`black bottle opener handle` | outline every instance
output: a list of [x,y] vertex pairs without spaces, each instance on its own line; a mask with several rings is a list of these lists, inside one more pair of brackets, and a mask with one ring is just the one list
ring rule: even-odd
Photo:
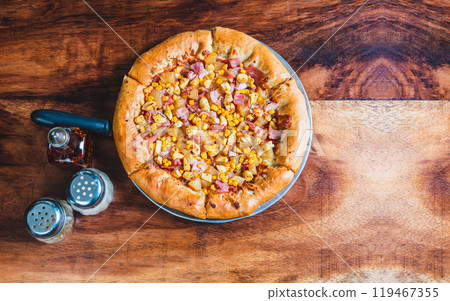
[[31,120],[38,124],[38,125],[50,128],[59,126],[64,127],[78,127],[87,130],[93,134],[102,135],[111,135],[112,130],[111,126],[111,122],[108,120],[101,119],[74,114],[56,110],[44,109],[40,109],[32,112],[31,116]]

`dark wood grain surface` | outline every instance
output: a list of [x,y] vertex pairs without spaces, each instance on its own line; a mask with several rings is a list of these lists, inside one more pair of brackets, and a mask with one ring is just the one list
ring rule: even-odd
[[[214,282],[407,281],[432,282],[449,280],[449,136],[450,128],[449,3],[444,1],[369,1],[351,18],[364,1],[157,1],[87,1],[132,48],[141,53],[180,31],[226,26],[251,34],[280,53],[298,73],[311,100],[315,136],[311,155],[300,178],[284,198],[261,215],[227,224],[213,225],[185,221],[160,210],[139,231],[135,232],[158,208],[143,197],[128,179],[120,163],[111,137],[95,137],[95,166],[109,174],[115,186],[114,200],[108,210],[94,217],[77,216],[73,232],[61,244],[43,245],[27,235],[22,221],[24,210],[34,199],[44,196],[62,197],[71,172],[46,163],[46,130],[29,121],[30,112],[38,108],[51,108],[92,116],[111,119],[122,78],[137,56],[82,1],[3,1],[0,12],[0,282],[92,281],[115,282]],[[335,35],[311,58],[312,54],[336,31]],[[107,261],[123,243],[122,248]]]

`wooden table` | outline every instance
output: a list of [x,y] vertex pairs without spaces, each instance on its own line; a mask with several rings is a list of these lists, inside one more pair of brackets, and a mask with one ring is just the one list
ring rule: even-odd
[[140,230],[135,232],[157,209],[129,181],[119,160],[111,137],[95,137],[95,166],[110,175],[115,186],[114,200],[108,210],[95,217],[77,216],[73,232],[60,244],[48,245],[37,242],[26,233],[22,219],[25,208],[34,200],[43,196],[63,197],[66,183],[72,173],[46,163],[46,130],[32,123],[28,117],[34,109],[49,108],[111,119],[122,78],[137,56],[82,1],[6,1],[0,10],[0,282],[75,282],[256,282],[445,281],[449,281],[449,145],[450,119],[449,6],[442,1],[369,1],[354,15],[364,1],[253,1],[233,2],[211,1],[118,1],[114,3],[91,0],[87,1],[132,48],[141,53],[180,31],[226,26],[246,32],[273,48],[297,70],[311,101],[315,137],[310,157],[300,178],[284,199],[260,215],[231,223],[215,225],[185,221],[160,210]]

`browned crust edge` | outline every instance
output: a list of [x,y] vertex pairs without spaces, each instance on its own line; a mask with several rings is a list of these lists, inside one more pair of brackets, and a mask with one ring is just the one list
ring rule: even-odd
[[298,170],[304,157],[308,142],[311,130],[309,116],[307,112],[307,107],[306,100],[303,94],[299,89],[294,79],[291,79],[276,88],[272,99],[279,104],[278,113],[280,115],[288,115],[292,118],[290,127],[284,130],[279,145],[275,154],[276,160],[279,164],[286,166],[296,173]]
[[[291,182],[294,176],[293,172],[285,167],[280,166],[278,167],[269,167],[267,171],[267,176],[263,178],[260,176],[255,179],[261,183],[255,190],[245,189],[236,194],[232,193],[226,194],[212,194],[207,198],[206,209],[207,210],[206,214],[208,218],[221,219],[251,215],[257,207],[274,197]],[[246,202],[242,202],[242,200],[246,200]]]
[[140,167],[149,160],[150,156],[145,146],[146,141],[140,138],[140,136],[133,119],[139,114],[140,108],[144,101],[144,94],[143,92],[144,86],[132,78],[125,76],[121,88],[116,105],[113,122],[113,133],[118,154],[123,164],[125,170],[129,174]]
[[238,58],[242,61],[244,66],[253,65],[266,75],[265,81],[267,88],[271,88],[281,83],[289,78],[290,76],[288,71],[270,49],[257,40],[244,33],[228,28],[216,27],[213,32],[214,48],[215,51],[222,51],[227,54],[229,58]]
[[143,191],[155,201],[161,204],[199,218],[206,219],[205,196],[202,192],[197,192],[186,186],[179,180],[175,178],[168,172],[159,168],[149,164],[145,168],[138,171],[129,176]]
[[173,66],[177,63],[177,60],[185,59],[196,56],[202,58],[204,50],[211,52],[212,50],[212,36],[211,31],[205,30],[199,30],[194,32],[184,32],[169,38],[143,54],[136,60],[128,74],[130,76],[146,86],[150,84],[155,75]]

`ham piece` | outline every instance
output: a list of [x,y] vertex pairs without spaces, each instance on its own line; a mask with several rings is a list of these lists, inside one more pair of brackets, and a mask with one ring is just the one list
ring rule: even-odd
[[225,125],[212,125],[211,128],[211,130],[215,131],[219,130],[223,130],[225,127]]
[[166,106],[174,104],[174,100],[171,95],[167,96],[170,98],[168,100],[163,102],[163,105]]
[[166,133],[163,131],[161,131],[152,136],[148,139],[148,143],[153,143],[158,139],[164,135]]
[[269,126],[268,137],[271,139],[279,139],[281,137],[282,131],[283,130],[276,130],[270,127]]
[[194,79],[196,75],[194,71],[186,70],[188,69],[185,69],[181,70],[180,74],[186,77],[190,80]]
[[215,183],[217,187],[217,192],[222,193],[230,192],[229,191],[229,184],[221,182],[222,181],[216,180]]
[[191,63],[190,67],[194,72],[195,73],[198,75],[202,72],[203,69],[204,71],[204,66],[202,62],[197,62],[192,64]]
[[211,101],[215,104],[219,106],[221,105],[221,101],[223,97],[219,91],[219,89],[217,89],[212,91],[211,90],[210,95]]
[[249,65],[246,70],[246,74],[250,76],[255,79],[255,84],[259,84],[260,82],[264,77],[265,76],[263,72],[262,72],[257,68],[252,65]]
[[182,107],[176,110],[176,114],[178,118],[184,121],[188,120],[189,114],[190,114],[186,107]]
[[272,102],[268,102],[265,106],[265,111],[267,112],[273,109],[274,110],[276,110],[278,106],[278,103]]
[[237,59],[233,59],[229,60],[228,64],[231,68],[235,68],[240,66],[241,63],[239,59],[235,58]]
[[244,94],[236,93],[235,92],[233,100],[234,104],[239,105],[244,105],[245,96]]

